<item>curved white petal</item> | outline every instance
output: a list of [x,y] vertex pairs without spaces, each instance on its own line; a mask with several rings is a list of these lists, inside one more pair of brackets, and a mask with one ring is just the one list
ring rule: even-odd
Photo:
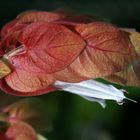
[[89,80],[85,81],[77,83],[71,83],[59,81],[56,81],[54,85],[64,91],[70,92],[74,94],[76,94],[90,101],[95,101],[97,102],[104,107],[105,107],[105,100],[114,100],[119,104],[123,104],[123,100],[126,99],[130,100],[134,102],[136,102],[130,99],[129,99],[124,96],[124,91],[122,90],[120,90],[111,85],[109,85],[99,82],[95,80]]

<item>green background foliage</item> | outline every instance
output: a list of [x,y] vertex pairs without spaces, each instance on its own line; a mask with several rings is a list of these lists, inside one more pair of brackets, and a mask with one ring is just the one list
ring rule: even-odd
[[[96,103],[87,101],[78,96],[74,95],[70,93],[60,92],[55,92],[35,98],[40,98],[46,102],[45,108],[47,109],[52,122],[52,126],[49,132],[45,132],[44,135],[50,140],[122,140],[129,139],[133,140],[136,139],[140,139],[140,92],[140,88],[126,88],[130,94],[126,95],[139,102],[136,104],[128,101],[122,106],[120,106],[115,103],[111,101],[107,101],[107,107],[104,109]],[[66,9],[80,13],[85,13],[96,14],[110,21],[120,27],[135,28],[140,31],[140,0],[119,0],[115,1],[111,0],[49,0],[0,0],[0,25],[1,27],[7,22],[11,20],[17,16],[20,12],[33,9],[36,10],[44,10],[49,11],[61,8]],[[3,100],[3,95],[1,92],[0,100],[2,105],[10,102]],[[9,96],[10,99],[13,96]],[[116,87],[123,88],[118,86]]]

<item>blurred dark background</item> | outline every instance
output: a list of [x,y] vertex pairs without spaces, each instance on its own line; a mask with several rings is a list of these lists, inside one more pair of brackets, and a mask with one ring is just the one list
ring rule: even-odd
[[[80,97],[69,93],[56,92],[41,96],[38,98],[42,98],[47,103],[46,109],[48,109],[48,112],[52,121],[52,130],[43,134],[50,140],[129,140],[140,139],[140,88],[126,88],[129,92],[128,96],[138,101],[137,105],[136,103],[127,102],[122,106],[120,106],[115,103],[111,101],[107,101],[107,107],[104,109],[96,103],[86,101]],[[17,16],[20,12],[33,9],[38,10],[44,10],[49,11],[57,9],[68,9],[74,11],[78,13],[91,13],[96,14],[109,20],[114,24],[121,27],[134,28],[140,31],[140,0],[115,0],[117,1],[109,0],[49,0],[0,0],[0,28],[7,22],[11,20]]]

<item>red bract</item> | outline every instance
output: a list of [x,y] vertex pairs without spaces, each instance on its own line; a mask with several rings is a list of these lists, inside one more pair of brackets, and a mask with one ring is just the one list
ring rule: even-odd
[[11,139],[16,140],[36,140],[38,139],[37,136],[36,132],[34,130],[31,126],[26,123],[22,122],[16,122],[12,124],[8,129],[6,133],[6,135],[9,139],[13,140]]
[[0,140],[38,140],[37,135],[37,134],[33,128],[28,124],[24,122],[20,121],[16,121],[16,122],[11,123],[7,129],[5,133],[0,133]]
[[39,133],[41,133],[50,128],[51,126],[51,124],[49,120],[48,113],[45,102],[36,98],[27,98],[25,99],[24,99],[17,101],[14,103],[2,108],[3,109],[1,109],[4,114],[8,114],[8,120],[12,120],[13,119],[17,121],[22,121],[29,124],[30,125]]
[[43,94],[57,89],[53,85],[56,80],[59,80],[67,82],[78,82],[89,79],[108,76],[109,75],[121,71],[126,68],[132,63],[137,56],[135,52],[134,47],[130,41],[129,34],[121,30],[117,27],[109,23],[103,21],[95,20],[95,18],[88,17],[84,16],[68,16],[62,13],[44,12],[32,12],[26,12],[17,17],[18,18],[7,25],[2,29],[1,34],[2,39],[1,42],[1,52],[8,61],[13,71],[8,75],[5,78],[1,79],[1,89],[8,93],[18,95],[25,96]]
[[47,109],[43,107],[47,105],[43,102],[43,101],[36,98],[28,98],[21,100],[20,100],[11,104],[7,106],[2,106],[4,107],[0,108],[0,122],[1,120],[0,129],[0,140],[39,140],[38,135],[46,130],[50,127],[50,124],[48,120],[48,114],[46,110]]
[[0,134],[0,140],[14,140],[12,139],[7,138],[4,134]]

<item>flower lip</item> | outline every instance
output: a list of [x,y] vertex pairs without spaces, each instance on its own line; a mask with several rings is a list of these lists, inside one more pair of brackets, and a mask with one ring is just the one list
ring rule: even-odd
[[120,105],[122,105],[123,104],[125,99],[131,101],[135,103],[137,103],[137,102],[133,100],[126,97],[125,98],[124,91],[125,90],[120,89],[120,90],[115,88],[114,86],[101,83],[95,80],[88,80],[86,81],[85,81],[77,83],[70,83],[66,82],[58,81],[55,82],[54,85],[64,91],[70,92],[74,94],[76,94],[90,101],[94,101],[99,103],[104,109],[105,105],[106,107],[105,100],[114,100]]

